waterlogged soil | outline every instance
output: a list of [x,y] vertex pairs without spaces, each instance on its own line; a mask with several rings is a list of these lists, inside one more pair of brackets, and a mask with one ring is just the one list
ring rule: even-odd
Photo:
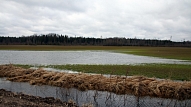
[[[78,74],[72,74],[64,73],[64,74],[57,72],[45,71],[41,69],[24,69],[19,67],[15,67],[11,65],[2,65],[0,68],[0,77],[8,77],[0,79],[0,89],[5,89],[9,91],[17,92],[13,94],[19,94],[26,93],[30,95],[45,97],[45,98],[52,99],[53,97],[60,100],[65,101],[73,100],[77,105],[84,106],[84,104],[97,107],[174,107],[190,107],[191,103],[190,99],[188,99],[190,94],[190,87],[191,85],[187,84],[187,85],[182,82],[164,81],[160,82],[157,80],[151,78],[151,82],[149,78],[138,78],[139,81],[137,81],[137,78],[128,78],[132,80],[125,79],[131,84],[125,84],[128,86],[132,84],[131,88],[133,92],[142,91],[146,92],[142,88],[148,88],[145,90],[149,90],[154,88],[156,93],[167,94],[173,95],[175,98],[174,94],[181,95],[177,98],[184,99],[188,100],[181,100],[152,97],[147,96],[143,97],[130,95],[129,94],[121,95],[115,94],[112,92],[104,91],[90,90],[82,91],[78,90],[80,85],[80,87],[85,86],[85,88],[91,88],[85,84],[91,83],[93,87],[93,82],[89,77],[93,78],[98,76],[94,75]],[[44,84],[45,83],[66,83],[70,82],[70,85],[74,84],[76,80],[82,82],[82,84],[77,84],[75,85],[79,87],[70,88],[64,88],[65,84],[60,87],[51,86]],[[105,85],[109,82],[109,87],[107,88],[114,89],[118,89],[120,85],[120,78],[110,78],[109,81],[103,81]],[[13,79],[18,82],[11,82],[6,80]],[[59,73],[62,78],[54,78],[59,76]],[[27,82],[34,84],[30,86]],[[95,82],[100,79],[95,79],[94,78]],[[108,77],[102,77],[106,79],[110,77]],[[3,106],[5,105],[0,105],[0,107]],[[56,73],[58,75],[53,75]],[[52,77],[53,78],[49,78],[49,76]],[[83,82],[84,79],[86,83]],[[19,103],[23,101],[18,101]],[[1,96],[0,94],[0,98],[2,98]],[[49,80],[46,82],[44,81]],[[111,81],[116,80],[113,82]],[[149,84],[143,84],[148,83]],[[28,103],[23,103],[26,104]]]
[[132,94],[136,96],[149,96],[165,98],[179,99],[180,100],[191,99],[191,81],[183,82],[177,82],[169,80],[165,80],[161,81],[154,78],[150,78],[139,76],[132,77],[130,78],[117,76],[105,77],[102,75],[92,75],[80,73],[78,74],[74,74],[55,72],[46,71],[42,69],[33,70],[31,69],[25,69],[18,67],[17,67],[10,65],[3,65],[1,66],[0,67],[0,77],[7,77],[7,80],[18,82],[28,82],[32,85],[48,85],[67,88],[74,88],[78,89],[82,91],[91,90],[105,91],[112,92],[118,94]]
[[69,102],[64,102],[58,99],[56,99],[52,97],[47,97],[43,98],[41,97],[28,95],[21,93],[14,93],[10,91],[7,91],[3,89],[0,89],[0,106],[3,107],[78,107],[75,103],[71,101]]

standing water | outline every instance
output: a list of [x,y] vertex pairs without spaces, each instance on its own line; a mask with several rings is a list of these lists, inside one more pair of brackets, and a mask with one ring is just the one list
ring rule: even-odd
[[117,53],[104,51],[0,51],[0,64],[17,64],[42,65],[53,65],[60,64],[58,65],[67,64],[119,64],[117,65],[126,64],[131,64],[150,63],[161,63],[180,64],[191,64],[191,62],[187,62],[180,60],[169,59],[165,59],[153,57],[140,56],[134,55]]
[[[0,78],[0,89],[5,89],[9,91],[18,92],[23,92],[24,94],[28,94],[37,96],[46,97],[53,97],[58,98],[64,101],[73,100],[79,105],[90,103],[97,107],[124,107],[128,106],[129,107],[164,107],[168,106],[185,107],[189,107],[191,104],[191,100],[180,101],[172,99],[155,98],[147,97],[138,97],[131,95],[118,95],[110,92],[90,90],[86,91],[80,91],[71,87],[70,89],[51,86],[43,85],[41,86],[31,85],[28,83],[18,82],[14,82],[6,81],[5,78]],[[104,51],[0,51],[0,64],[18,64],[41,65],[53,65],[60,64],[58,65],[67,64],[129,64],[152,63],[160,63],[181,64],[191,64],[190,62],[185,62],[181,60],[165,59],[158,58],[152,57],[139,56],[126,54],[116,53]]]
[[71,89],[57,87],[44,85],[39,86],[35,85],[30,85],[29,83],[19,82],[14,82],[6,81],[5,78],[0,78],[0,90],[1,88],[14,92],[23,92],[21,93],[32,95],[44,97],[52,97],[61,99],[63,101],[73,100],[74,101],[79,105],[88,104],[93,104],[94,107],[168,107],[189,107],[190,104],[191,106],[191,100],[177,101],[179,100],[171,99],[156,98],[148,97],[138,97],[131,95],[118,95],[110,92],[100,91],[91,90],[85,91],[80,91],[76,89],[72,88],[69,88]]

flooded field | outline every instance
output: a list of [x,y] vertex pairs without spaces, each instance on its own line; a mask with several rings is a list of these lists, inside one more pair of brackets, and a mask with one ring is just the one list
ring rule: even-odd
[[[87,90],[81,91],[76,88],[71,87],[69,88],[45,85],[31,85],[27,82],[11,82],[2,77],[0,80],[0,89],[5,89],[10,91],[38,96],[45,97],[51,97],[58,98],[64,101],[73,100],[79,105],[86,104],[92,104],[96,107],[124,107],[128,106],[133,107],[154,107],[152,106],[161,107],[171,106],[180,107],[189,107],[191,104],[191,99],[182,100],[163,98],[150,97],[145,95],[141,97],[139,96],[135,96],[131,94],[126,94],[120,95],[112,92],[101,90],[103,91],[93,90]],[[69,64],[114,64],[118,65],[125,64],[131,64],[152,63],[157,63],[180,64],[191,64],[191,63],[181,60],[166,59],[151,57],[139,56],[127,54],[116,53],[105,51],[0,51],[0,65],[5,64],[18,64],[41,65],[53,65],[60,64],[58,65]],[[73,73],[75,72],[67,71],[67,73]],[[54,70],[53,68],[48,70]],[[55,71],[58,72],[60,71]]]
[[34,64],[41,65],[53,65],[60,64],[58,65],[69,64],[115,64],[119,65],[124,64],[131,64],[150,63],[161,63],[180,64],[191,64],[191,62],[187,62],[182,60],[166,59],[158,58],[154,57],[138,56],[134,55],[117,53],[105,51],[2,51],[1,49],[0,54],[0,64],[23,64],[36,65]]

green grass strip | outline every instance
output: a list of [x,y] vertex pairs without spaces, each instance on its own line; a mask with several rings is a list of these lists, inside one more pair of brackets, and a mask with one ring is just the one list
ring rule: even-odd
[[[190,65],[176,64],[142,64],[140,65],[56,65],[40,66],[43,67],[49,67],[57,69],[66,70],[79,71],[77,72],[90,73],[105,74],[120,75],[125,75],[132,76],[139,75],[149,77],[154,77],[163,79],[182,80],[191,80],[191,67]],[[17,65],[25,68],[29,68],[31,66],[25,65]]]

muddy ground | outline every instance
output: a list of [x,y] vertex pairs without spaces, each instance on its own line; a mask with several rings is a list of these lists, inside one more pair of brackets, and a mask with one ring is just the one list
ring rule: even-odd
[[0,89],[0,107],[78,107],[73,101],[65,102],[62,101],[58,99],[56,99],[52,97],[47,97],[43,98],[41,97],[28,95],[21,93],[14,93],[10,91],[7,91],[3,89]]

